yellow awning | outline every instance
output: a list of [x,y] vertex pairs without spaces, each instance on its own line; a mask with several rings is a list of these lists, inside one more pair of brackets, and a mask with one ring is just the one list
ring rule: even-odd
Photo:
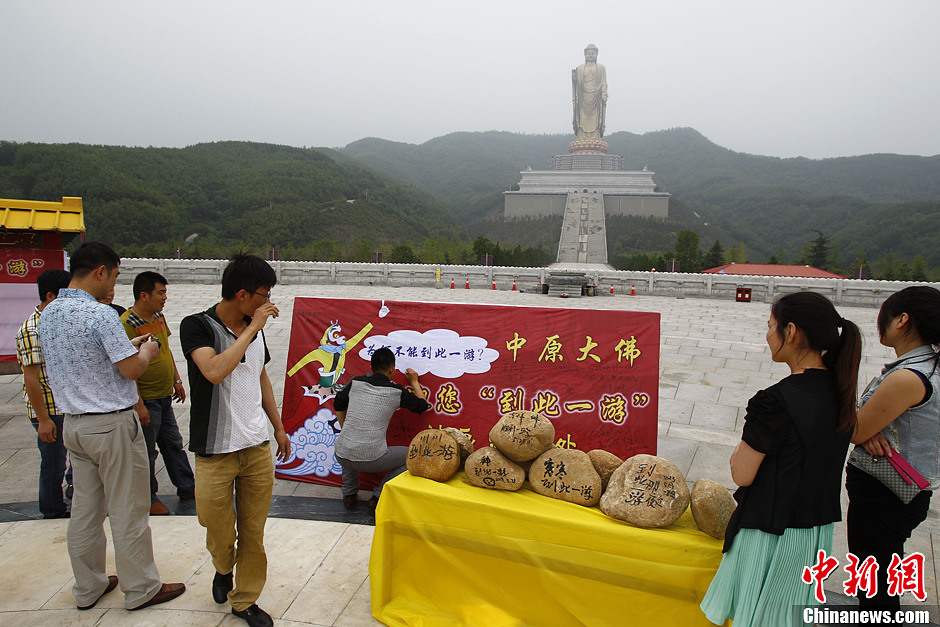
[[63,197],[62,202],[53,202],[7,199],[0,198],[0,228],[14,230],[57,231],[65,233],[80,233],[85,231],[83,216],[82,197]]

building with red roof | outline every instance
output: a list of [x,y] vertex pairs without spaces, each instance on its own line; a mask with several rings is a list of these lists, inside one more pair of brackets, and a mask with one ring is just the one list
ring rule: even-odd
[[703,273],[760,276],[771,276],[813,278],[829,278],[844,279],[848,277],[807,265],[765,264],[743,263],[730,263],[702,271]]

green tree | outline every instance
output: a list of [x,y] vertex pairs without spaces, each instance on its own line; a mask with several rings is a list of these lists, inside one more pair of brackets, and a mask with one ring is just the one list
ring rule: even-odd
[[713,245],[705,255],[703,259],[703,265],[705,269],[713,268],[724,264],[724,250],[719,240],[716,239]]
[[373,238],[366,235],[364,235],[359,238],[355,244],[353,252],[353,261],[360,262],[367,262],[371,261],[371,254],[376,251],[376,244]]
[[867,268],[870,276],[871,274],[871,269],[870,265],[864,255],[860,254],[852,263],[849,270],[849,277],[853,279],[857,272],[861,268]]
[[675,260],[679,262],[681,271],[686,272],[697,272],[701,271],[702,255],[699,245],[699,236],[697,232],[693,230],[681,230],[677,236],[677,241],[675,245]]
[[725,259],[726,263],[746,263],[746,249],[744,243],[736,243],[729,247],[725,255]]
[[831,256],[830,247],[830,238],[826,236],[820,231],[813,229],[817,236],[804,250],[802,262],[820,269],[828,270],[830,266],[830,260]]
[[914,258],[911,271],[911,280],[918,281],[926,281],[928,278],[928,267],[926,262],[919,252]]
[[481,235],[475,239],[472,245],[472,252],[476,257],[480,257],[485,254],[494,254],[495,250],[498,245],[494,243],[486,237]]
[[411,264],[420,263],[421,261],[415,253],[410,245],[406,244],[398,244],[391,252],[388,257],[387,261],[391,263],[402,263]]
[[893,255],[889,253],[880,258],[877,264],[877,274],[879,279],[886,280],[898,280],[898,271],[897,264]]

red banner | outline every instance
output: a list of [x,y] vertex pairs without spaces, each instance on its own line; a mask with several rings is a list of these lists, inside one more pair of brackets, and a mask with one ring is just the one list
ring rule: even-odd
[[39,275],[47,269],[65,269],[65,253],[60,249],[32,249],[19,248],[15,249],[0,249],[0,283],[35,283]]
[[341,486],[341,469],[333,455],[333,444],[340,429],[331,405],[336,392],[353,377],[369,373],[371,352],[384,346],[396,353],[397,382],[406,384],[403,373],[408,367],[417,371],[432,408],[420,416],[400,409],[390,423],[386,441],[391,445],[408,445],[416,433],[429,427],[451,426],[467,431],[477,448],[488,444],[488,432],[501,415],[517,409],[535,410],[552,420],[558,445],[586,451],[602,448],[624,458],[640,453],[656,454],[658,408],[659,314],[605,310],[313,298],[295,298],[283,402],[283,420],[292,442],[292,457],[276,468],[277,477]]

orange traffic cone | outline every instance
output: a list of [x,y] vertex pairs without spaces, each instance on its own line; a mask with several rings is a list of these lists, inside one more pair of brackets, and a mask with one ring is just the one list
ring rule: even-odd
[[452,279],[450,289],[455,289],[455,280],[452,276]]
[[466,282],[465,289],[470,289],[470,286],[469,279],[467,276]]
[[496,283],[495,278],[493,278],[492,283],[492,290],[496,290]]
[[636,295],[635,286],[635,284],[632,284],[631,289],[631,295]]
[[516,281],[514,278],[513,283],[511,290],[512,291],[516,291],[517,289],[516,285]]
[[614,295],[614,285],[612,282],[610,289],[610,294],[613,295]]

